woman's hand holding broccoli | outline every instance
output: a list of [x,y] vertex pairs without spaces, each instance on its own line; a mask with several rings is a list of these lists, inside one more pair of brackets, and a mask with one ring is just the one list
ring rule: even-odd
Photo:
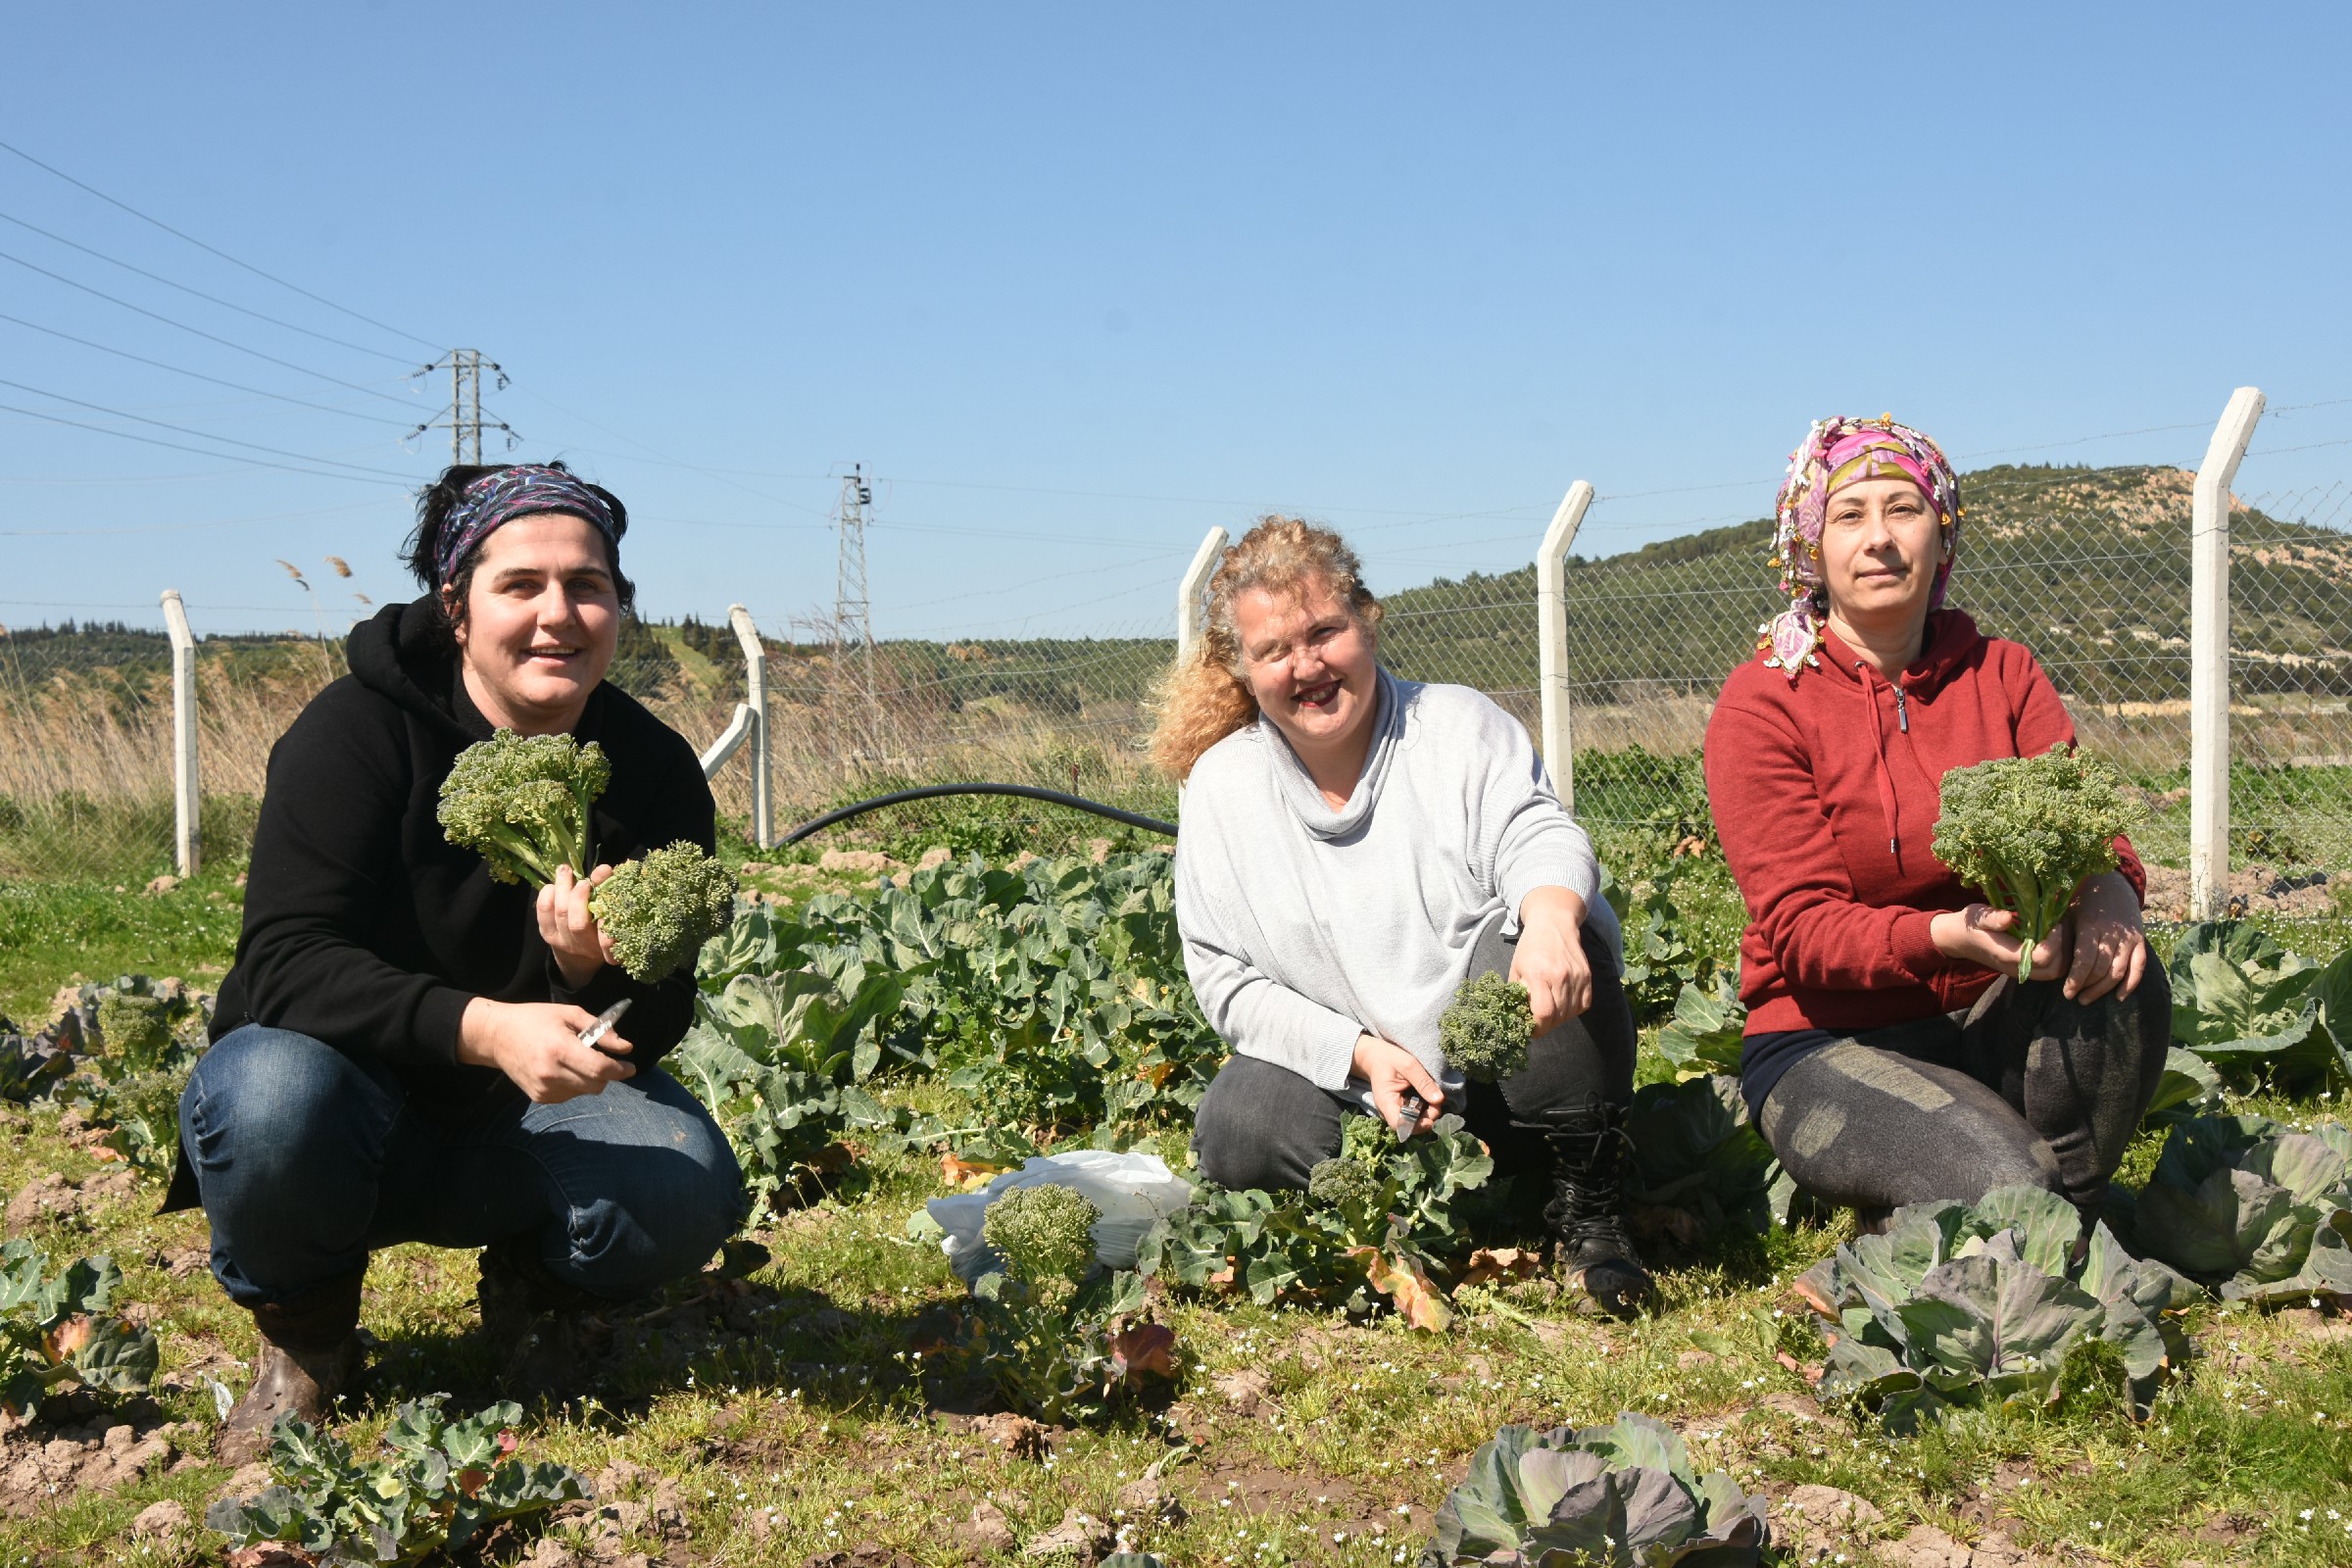
[[504,1004],[477,997],[469,1002],[462,1017],[458,1056],[463,1064],[497,1067],[535,1103],[551,1104],[601,1092],[608,1083],[635,1076],[635,1067],[618,1056],[631,1051],[631,1045],[616,1033],[607,1033],[595,1048],[581,1044],[578,1036],[596,1021],[595,1016],[577,1005],[548,1003]]
[[576,878],[568,864],[558,867],[555,880],[538,890],[536,914],[540,931],[566,985],[575,991],[587,984],[604,965],[614,960],[612,939],[603,933],[590,907],[590,892],[613,873],[611,865],[599,865],[585,878]]
[[1581,1015],[1591,1007],[1592,985],[1590,965],[1582,948],[1581,929],[1587,911],[1583,899],[1566,888],[1551,886],[1531,890],[1520,906],[1521,935],[1515,949],[1508,978],[1527,988],[1536,1035],[1544,1035],[1567,1020]]
[[[1972,903],[1960,909],[1938,912],[1931,922],[1930,939],[1942,956],[2014,976],[2019,973],[2022,942],[2013,933],[2020,917],[2015,910],[1997,910],[1985,903]],[[2064,969],[2068,956],[2072,922],[2062,921],[2035,946],[2029,979],[2040,980],[2056,979]]]

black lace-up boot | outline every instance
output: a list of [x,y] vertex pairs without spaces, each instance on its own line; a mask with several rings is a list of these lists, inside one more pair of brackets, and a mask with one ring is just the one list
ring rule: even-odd
[[1622,1164],[1631,1155],[1631,1141],[1623,1128],[1624,1108],[1604,1102],[1572,1111],[1543,1129],[1552,1153],[1551,1197],[1544,1209],[1545,1221],[1559,1239],[1559,1258],[1568,1281],[1587,1295],[1601,1310],[1618,1317],[1635,1316],[1654,1295],[1654,1286],[1638,1253],[1627,1225]]

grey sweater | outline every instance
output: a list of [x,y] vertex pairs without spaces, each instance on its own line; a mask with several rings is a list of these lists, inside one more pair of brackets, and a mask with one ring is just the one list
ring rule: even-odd
[[1330,808],[1291,746],[1264,717],[1219,742],[1199,760],[1184,792],[1176,862],[1176,907],[1189,974],[1207,1020],[1235,1052],[1286,1067],[1330,1090],[1369,1091],[1350,1076],[1354,1042],[1365,1031],[1410,1050],[1455,1099],[1463,1080],[1443,1060],[1437,1023],[1466,972],[1478,934],[1496,918],[1515,922],[1521,902],[1536,887],[1560,886],[1579,894],[1614,953],[1622,949],[1616,917],[1598,892],[1599,866],[1588,837],[1561,806],[1522,725],[1472,688],[1405,682],[1380,670],[1374,738],[1356,787],[1343,809]]

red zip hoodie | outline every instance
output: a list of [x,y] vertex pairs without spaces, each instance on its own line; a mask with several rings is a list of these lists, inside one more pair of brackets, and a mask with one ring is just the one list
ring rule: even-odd
[[[1990,969],[1941,956],[1929,938],[1934,914],[1980,901],[1931,852],[1943,772],[1995,758],[2038,755],[2076,736],[2060,697],[2032,653],[2021,644],[1983,636],[1965,612],[1944,609],[1930,615],[1922,654],[1890,683],[1832,633],[1796,681],[1753,659],[1731,673],[1712,711],[1704,746],[1705,774],[1716,827],[1750,918],[1741,940],[1740,989],[1750,1034],[1813,1028],[1849,1032],[1891,1025],[1969,1005],[1996,977]],[[2122,871],[2144,901],[2145,872],[2127,840],[2118,839]]]

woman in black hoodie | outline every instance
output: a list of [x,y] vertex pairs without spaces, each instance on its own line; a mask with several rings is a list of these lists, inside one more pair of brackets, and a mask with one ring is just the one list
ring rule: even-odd
[[[655,1064],[689,1026],[696,988],[690,969],[648,987],[617,968],[588,907],[589,889],[615,863],[680,839],[714,850],[714,804],[692,747],[605,678],[633,591],[617,563],[626,510],[558,465],[451,468],[421,497],[410,564],[428,593],[358,626],[349,641],[349,670],[309,705],[271,753],[235,961],[220,990],[214,1038],[180,1103],[182,1160],[168,1207],[202,1203],[212,1223],[214,1274],[254,1316],[263,1346],[254,1385],[226,1421],[221,1454],[238,1463],[257,1452],[281,1412],[316,1421],[360,1368],[359,1295],[370,1250],[404,1241],[484,1249],[479,1301],[506,1369],[542,1384],[564,1376],[573,1308],[628,1297],[702,1266],[740,1220],[742,1176],[707,1110]],[[449,844],[437,819],[438,791],[458,753],[500,728],[600,742],[612,771],[593,817],[597,869],[542,890],[494,882],[478,854]],[[593,1049],[579,1038],[599,1013],[625,997],[631,1012]]]

